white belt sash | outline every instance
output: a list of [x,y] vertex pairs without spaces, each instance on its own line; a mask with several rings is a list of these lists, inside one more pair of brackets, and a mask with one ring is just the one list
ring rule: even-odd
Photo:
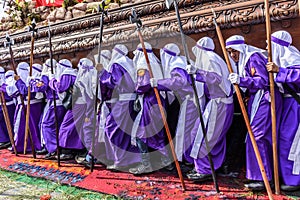
[[124,94],[119,94],[119,101],[128,101],[135,100],[137,96],[136,93],[122,93]]
[[[105,102],[104,101],[101,107],[100,114],[100,120],[98,130],[98,140],[99,144],[101,142],[105,142],[105,134],[104,130],[105,132],[106,117],[108,116],[109,112],[109,110]],[[99,107],[101,105],[100,103]]]
[[293,161],[294,161],[293,170],[292,174],[293,173],[295,175],[299,175],[300,173],[300,125],[299,123],[298,128],[296,133],[289,153],[288,160]]
[[140,102],[141,108],[137,116],[134,121],[131,133],[131,144],[135,146],[136,146],[136,138],[137,132],[141,119],[143,111],[143,99],[144,95],[138,95],[138,101]]
[[190,98],[191,98],[190,95],[187,95],[185,98],[185,99],[181,104],[179,115],[178,122],[176,130],[175,141],[176,139],[175,146],[175,150],[177,157],[178,161],[182,161],[182,156],[184,152],[183,151],[184,142],[185,128],[186,117],[187,103]]

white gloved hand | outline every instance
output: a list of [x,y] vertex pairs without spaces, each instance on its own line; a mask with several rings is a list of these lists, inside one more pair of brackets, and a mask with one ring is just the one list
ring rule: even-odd
[[228,79],[232,84],[239,84],[240,82],[240,78],[238,74],[236,73],[230,73]]
[[197,70],[193,65],[187,65],[186,68],[187,73],[190,74],[195,74]]
[[152,88],[155,87],[157,87],[157,79],[153,78],[150,79],[150,84]]

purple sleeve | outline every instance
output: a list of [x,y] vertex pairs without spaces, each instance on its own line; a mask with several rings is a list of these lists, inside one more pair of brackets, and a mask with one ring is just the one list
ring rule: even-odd
[[28,93],[28,88],[24,82],[20,79],[19,78],[16,82],[16,86],[19,91],[20,94],[23,95],[27,95]]
[[40,78],[42,79],[39,81],[43,83],[43,85],[39,87],[36,87],[36,92],[45,92],[47,90],[49,83],[49,77],[44,75]]
[[103,83],[109,88],[112,89],[114,89],[116,85],[119,85],[123,75],[123,71],[121,66],[117,64],[113,64],[111,67],[111,73],[107,73],[109,74],[106,79],[105,79]]
[[100,79],[100,85],[101,97],[103,101],[104,101],[110,98],[110,96],[108,94],[109,88],[107,87],[107,83],[110,81],[106,80],[110,78],[110,76],[109,72],[106,71],[106,70],[101,74]]
[[198,69],[196,73],[195,81],[196,79],[196,81],[205,83],[210,84],[220,84],[222,81],[222,77],[220,77],[217,73],[205,71],[200,69]]
[[49,87],[50,85],[51,89],[55,90],[60,93],[67,91],[74,83],[76,78],[76,76],[66,74],[61,76],[60,81],[58,81],[55,79],[50,80]]
[[137,84],[136,90],[138,94],[143,94],[147,92],[147,91],[151,89],[151,86],[149,81],[150,79],[150,75],[148,70],[144,70],[144,74],[142,73],[138,73]]
[[4,94],[4,96],[6,101],[10,101],[13,100],[12,97],[9,96],[6,92],[6,86],[8,85],[4,84],[0,87],[0,89]]
[[280,67],[276,78],[276,82],[283,83],[295,83],[300,84],[300,65],[299,67],[285,68]]
[[36,86],[39,81],[40,80],[31,80],[30,82],[30,86],[31,92],[39,92],[38,89],[38,87]]
[[0,88],[1,91],[5,93],[6,93],[6,84],[2,84]]
[[167,78],[159,80],[158,81],[158,87],[157,85],[158,90],[163,91],[168,91],[170,90],[175,91],[181,88],[182,88],[182,86],[189,84],[188,81],[186,77],[187,73],[186,74],[185,70],[178,68],[176,68],[172,70],[171,74],[171,78]]
[[266,69],[266,59],[263,58],[260,54],[256,53],[254,53],[250,58],[246,65],[245,69],[246,73],[246,76],[240,78],[240,86],[243,87],[247,88],[251,90],[255,90],[262,89],[268,86],[268,73]]

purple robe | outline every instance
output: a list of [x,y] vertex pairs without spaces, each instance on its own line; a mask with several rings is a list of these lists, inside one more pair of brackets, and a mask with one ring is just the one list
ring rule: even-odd
[[[36,93],[31,91],[30,112],[29,123],[29,127],[34,145],[35,150],[40,150],[41,148],[40,130],[39,127],[40,118],[42,114],[44,105],[41,99],[36,99],[35,97]],[[18,152],[23,152],[24,148],[25,132],[25,126],[26,116],[24,115],[24,111],[22,108],[22,104],[18,103],[15,114],[14,118],[15,130],[15,143],[17,151]],[[16,83],[16,87],[17,87],[20,94],[24,96],[24,100],[25,105],[27,102],[28,87],[25,84],[20,78]],[[28,136],[27,151],[31,151],[31,145],[29,137]],[[25,106],[25,110],[27,110],[27,106],[26,104]]]
[[[166,146],[166,140],[167,136],[166,135],[162,118],[157,101],[154,91],[149,82],[150,78],[149,70],[145,70],[145,74],[138,76],[137,84],[137,88],[136,90],[139,95],[143,95],[143,107],[141,120],[138,128],[136,136],[142,140],[147,146],[153,149],[158,150],[165,156],[168,156],[168,152]],[[160,95],[161,102],[164,109],[165,109],[166,105],[165,99]]]
[[[193,101],[194,93],[193,89],[191,85],[191,80],[189,76],[186,71],[180,68],[174,68],[171,72],[171,78],[161,79],[163,80],[158,80],[158,84],[157,88],[161,91],[172,91],[176,94],[176,98],[178,98],[181,103],[181,112],[184,108],[182,103],[187,99],[186,106],[184,128],[183,127],[184,132],[177,132],[182,128],[180,127],[181,123],[180,120],[177,125],[177,129],[176,134],[182,134],[183,140],[182,147],[177,147],[182,141],[176,141],[175,145],[175,149],[182,148],[182,156],[185,160],[192,163],[193,159],[189,155],[192,143],[194,139],[191,134],[193,128],[198,117],[198,112],[196,107]],[[181,155],[176,155],[178,156],[180,157]]]
[[[206,125],[207,140],[215,170],[221,167],[225,159],[226,151],[226,134],[232,122],[233,116],[234,107],[231,93],[228,98],[225,93],[219,86],[222,81],[222,77],[216,73],[201,70],[197,70],[196,77],[196,81],[205,83],[205,95],[208,99],[205,110],[203,112],[209,114]],[[209,163],[208,154],[204,137],[199,145],[201,145],[199,150],[197,159],[194,160],[195,168],[196,171],[201,174],[211,174],[211,168]],[[200,119],[198,119],[193,130],[192,135],[196,135],[199,128],[201,128]],[[203,118],[204,122],[205,124],[205,118]],[[209,124],[214,123],[216,124]]]
[[105,129],[105,134],[107,138],[106,142],[109,142],[106,145],[110,146],[111,149],[107,149],[109,153],[113,153],[115,155],[112,157],[107,157],[112,160],[113,160],[115,165],[120,166],[127,166],[134,163],[140,162],[141,159],[138,148],[135,146],[131,145],[131,129],[133,125],[134,120],[136,116],[136,113],[133,109],[133,105],[135,98],[123,98],[122,96],[126,94],[131,94],[132,96],[136,96],[135,92],[135,85],[129,73],[120,65],[115,63],[111,67],[111,73],[106,75],[106,80],[102,80],[101,92],[104,93],[111,91],[112,98],[118,98],[117,101],[108,105],[110,112],[107,118]]
[[[68,110],[67,111],[64,117],[59,130],[59,146],[63,148],[76,149],[81,149],[85,148],[79,136],[79,132],[82,128],[83,123],[85,118],[84,117],[86,106],[85,104],[78,104],[74,103],[74,98],[73,100],[73,105],[72,109]],[[61,93],[62,93],[68,90],[74,83],[76,79],[76,76],[65,74],[63,75],[62,75],[59,83],[56,79],[52,79],[49,84],[51,88],[56,90],[56,92]]]
[[[97,128],[95,136],[95,143],[94,141],[93,153],[90,149],[90,153],[94,155],[94,157],[101,161],[106,160],[109,158],[113,158],[114,156],[113,148],[112,147],[109,143],[108,137],[105,137],[105,130],[102,130],[101,134],[98,130],[100,130],[99,129],[101,117],[101,109],[99,109],[97,115]],[[114,90],[109,89],[105,83],[109,78],[110,75],[109,72],[103,69],[99,76],[99,82],[101,101],[102,104],[100,108],[104,106],[104,103],[109,109],[111,113],[111,104],[106,102],[110,99],[111,99],[112,91]],[[99,141],[100,138],[105,141]],[[106,120],[104,124],[103,124],[105,127]],[[104,135],[99,135],[102,134]]]
[[[13,127],[14,114],[16,106],[15,106],[13,98],[8,96],[6,92],[6,84],[4,84],[1,86],[1,90],[4,94],[4,97],[6,102],[6,106],[7,108],[10,121],[11,126],[13,130],[14,125]],[[6,124],[4,117],[2,106],[0,106],[0,142],[3,143],[10,142],[10,141]],[[12,129],[13,135],[14,133]]]
[[[271,110],[270,98],[268,73],[265,66],[266,66],[267,61],[262,55],[258,53],[254,53],[249,59],[245,66],[245,70],[246,76],[240,79],[240,83],[239,86],[247,88],[250,96],[248,102],[248,114],[251,122],[251,126],[262,160],[268,180],[272,180],[273,169],[272,148],[272,138],[271,115]],[[261,181],[263,180],[261,174],[260,170],[254,151],[249,135],[247,135],[246,142],[246,176],[248,179]],[[275,88],[276,107],[277,123],[279,125],[282,99],[278,88]],[[260,91],[262,95],[259,101],[255,102],[255,95],[259,93]],[[258,106],[256,113],[251,115],[251,111],[253,114],[254,108],[254,107]]]
[[[48,76],[42,76],[40,81],[44,84],[40,87],[35,87],[32,89],[36,92],[43,92],[46,96],[47,100],[47,104],[45,107],[41,120],[41,133],[45,142],[45,146],[48,152],[50,153],[55,152],[57,148],[56,137],[55,117],[54,106],[53,95],[53,91],[49,86],[49,80]],[[64,117],[66,110],[61,104],[61,102],[58,98],[57,93],[56,96],[56,107],[57,121],[58,129],[59,129]]]
[[[279,129],[278,151],[279,155],[279,168],[281,177],[285,185],[296,186],[300,186],[300,175],[296,175],[292,173],[293,169],[294,162],[288,159],[291,147],[295,137],[299,125],[300,119],[300,105],[293,97],[289,96],[283,98],[283,108],[281,118],[281,123]],[[299,95],[300,91],[300,66],[293,66],[286,68],[279,68],[279,72],[276,78],[276,82],[282,83],[286,83],[293,90]],[[290,94],[285,89],[283,94]]]

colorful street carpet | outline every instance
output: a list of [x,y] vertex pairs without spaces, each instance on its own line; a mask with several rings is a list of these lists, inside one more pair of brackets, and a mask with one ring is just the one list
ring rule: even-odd
[[[128,173],[122,172],[114,172],[106,170],[105,166],[96,165],[95,170],[91,173],[89,169],[85,169],[82,165],[77,164],[73,161],[61,162],[61,167],[58,167],[56,161],[49,161],[39,158],[33,159],[31,155],[20,155],[16,156],[7,150],[0,150],[0,168],[10,171],[29,175],[30,176],[43,178],[64,184],[70,185],[85,189],[112,195],[125,199],[135,199],[139,200],[148,199],[182,199],[186,200],[207,199],[268,199],[266,192],[258,193],[254,193],[244,188],[244,175],[243,173],[237,178],[217,176],[218,180],[220,193],[216,193],[213,182],[209,181],[201,183],[195,183],[185,179],[186,192],[182,192],[182,186],[175,169],[172,173],[162,170],[151,174],[140,176],[134,176]],[[278,200],[289,199],[300,199],[300,191],[293,193],[274,195],[274,199]],[[188,169],[182,168],[183,174]]]

